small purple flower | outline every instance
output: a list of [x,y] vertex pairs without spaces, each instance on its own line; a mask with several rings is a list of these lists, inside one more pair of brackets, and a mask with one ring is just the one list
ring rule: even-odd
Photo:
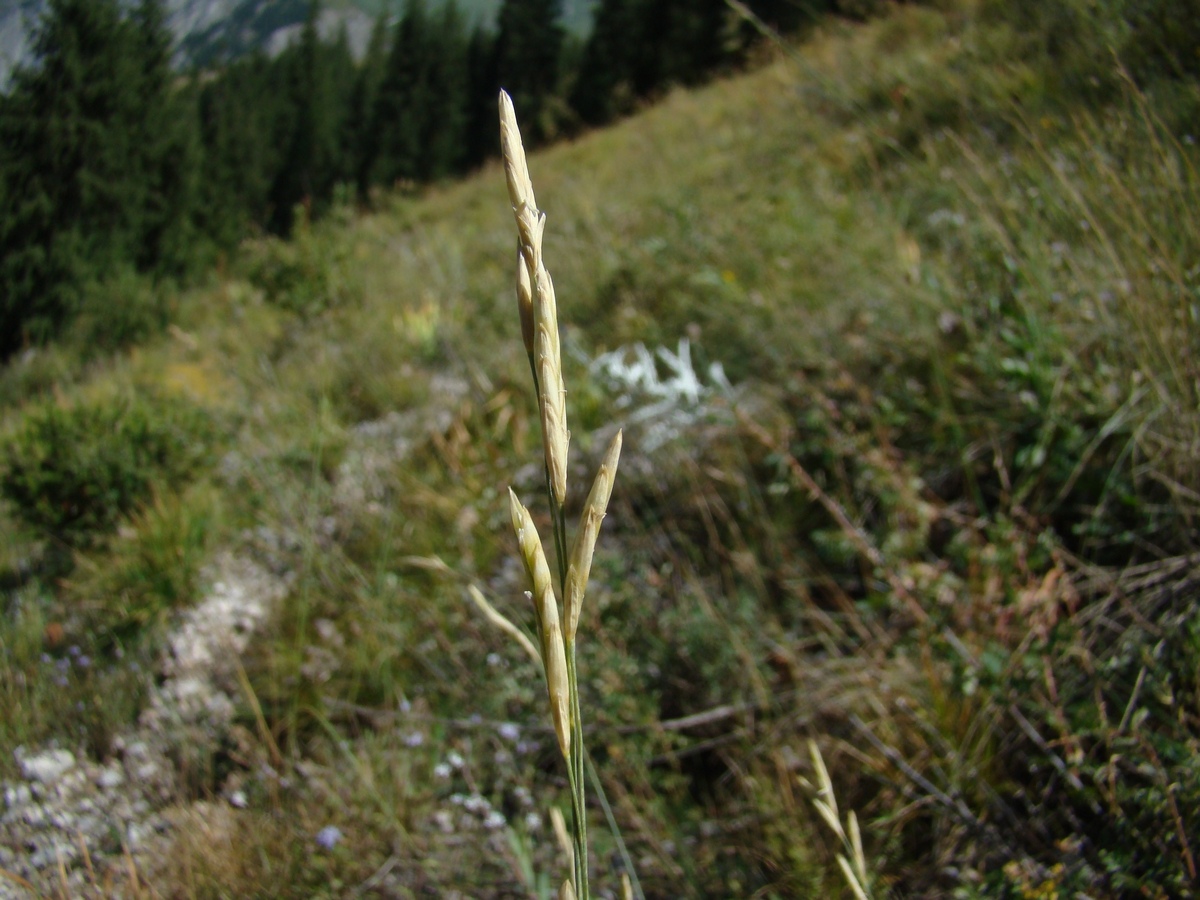
[[76,657],[76,665],[81,668],[86,669],[90,667],[92,661],[88,655],[84,654]]
[[512,742],[518,741],[520,735],[520,727],[514,723],[508,722],[503,722],[497,728],[497,732],[502,739]]
[[412,748],[418,747],[422,745],[424,741],[424,737],[422,733],[418,732],[413,732],[403,737],[403,742],[405,746]]
[[337,826],[330,825],[323,828],[318,832],[315,839],[318,846],[325,850],[332,850],[342,838],[343,834]]
[[73,657],[78,657],[82,654],[82,649],[77,645],[71,645],[68,649],[68,654]]

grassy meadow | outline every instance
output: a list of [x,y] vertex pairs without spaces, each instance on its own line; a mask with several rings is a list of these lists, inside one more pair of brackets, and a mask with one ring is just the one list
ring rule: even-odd
[[[901,6],[866,24],[830,22],[788,47],[770,45],[749,72],[668,96],[630,119],[530,157],[558,299],[575,485],[587,483],[617,426],[625,444],[579,630],[580,693],[599,790],[589,785],[593,890],[614,897],[628,857],[644,898],[853,896],[836,858],[848,850],[817,808],[811,739],[821,748],[841,816],[857,813],[870,897],[1179,897],[1197,891],[1200,824],[1200,558],[1200,210],[1193,80],[1144,91],[1099,49],[1103,96],[1069,89],[1013,23],[968,2]],[[515,239],[504,175],[497,162],[463,182],[382,198],[374,213],[345,209],[283,241],[253,240],[196,287],[154,294],[173,322],[164,335],[116,356],[87,353],[89,329],[123,327],[119,309],[57,345],[19,355],[0,372],[0,461],[8,504],[0,510],[0,778],[14,775],[13,748],[57,743],[102,758],[138,714],[172,618],[205,596],[207,563],[225,550],[249,555],[290,580],[287,597],[249,647],[235,728],[200,750],[178,818],[170,870],[146,875],[160,897],[552,897],[568,869],[549,823],[570,802],[538,668],[469,601],[467,585],[533,630],[505,492],[513,485],[547,534],[537,415],[514,299]],[[244,809],[223,802],[232,783],[247,800]]]

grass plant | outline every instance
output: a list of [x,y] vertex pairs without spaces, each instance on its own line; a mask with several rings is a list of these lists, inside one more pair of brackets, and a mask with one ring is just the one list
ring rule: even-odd
[[[194,468],[151,467],[130,501],[103,507],[66,585],[43,566],[48,519],[0,511],[0,770],[12,773],[13,747],[50,742],[99,756],[138,706],[154,656],[146,639],[140,674],[102,649],[123,609],[146,623],[195,600],[201,557],[233,547],[288,578],[292,590],[245,656],[245,705],[176,833],[175,869],[143,879],[161,896],[554,896],[563,864],[543,798],[555,798],[571,829],[587,820],[577,756],[586,745],[646,898],[853,896],[838,855],[873,897],[1184,896],[1195,893],[1200,813],[1196,530],[1197,205],[1193,78],[1159,86],[1126,79],[1105,46],[1077,58],[1103,74],[1104,92],[1061,93],[1016,19],[983,2],[895,5],[869,24],[823,23],[792,51],[741,75],[669,94],[633,118],[535,154],[538,200],[555,214],[545,228],[526,180],[493,164],[466,181],[383,199],[377,212],[326,217],[291,245],[255,241],[194,293],[168,299],[176,330],[110,355],[75,356],[66,345],[20,355],[0,375],[0,431],[33,449],[46,408],[77,410],[154,386],[221,424]],[[625,422],[620,479],[580,602],[586,485],[613,437],[612,410]],[[637,362],[640,342],[663,383],[683,337],[700,391],[666,399],[597,372],[596,358]],[[618,845],[606,827],[588,828],[590,894],[619,893]],[[98,450],[70,471],[110,470],[109,435],[91,434],[76,446]],[[567,686],[552,697],[539,679],[559,640]],[[801,777],[839,802],[838,829],[812,804]],[[513,317],[513,208],[522,242],[517,282],[527,315]],[[572,314],[546,328],[551,286],[545,262]],[[151,438],[173,420],[167,406],[143,403]],[[526,633],[528,587],[546,615]],[[493,623],[500,616],[530,641],[524,650]],[[244,792],[245,810],[223,802],[225,786]],[[493,614],[462,601],[469,583]],[[860,824],[862,868],[845,810]],[[730,388],[706,377],[719,362]]]
[[[509,194],[518,229],[517,302],[523,340],[531,369],[541,420],[547,491],[558,572],[558,593],[554,588],[544,548],[531,515],[510,488],[511,515],[525,569],[530,580],[540,642],[540,653],[557,743],[567,766],[572,808],[571,861],[574,875],[560,888],[560,900],[590,898],[587,830],[586,763],[576,650],[576,636],[600,527],[612,493],[622,442],[622,431],[615,432],[594,479],[568,556],[566,517],[569,432],[567,428],[557,307],[552,280],[544,264],[542,246],[546,216],[538,209],[511,98],[502,91],[499,100],[501,140]],[[520,633],[511,625],[504,630]]]

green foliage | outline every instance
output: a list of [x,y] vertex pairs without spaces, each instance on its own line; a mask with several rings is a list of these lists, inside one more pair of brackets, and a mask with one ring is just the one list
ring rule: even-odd
[[305,317],[319,315],[327,310],[342,307],[355,302],[362,290],[353,275],[354,268],[345,246],[332,246],[315,231],[302,208],[296,211],[297,225],[290,240],[269,237],[249,246],[243,262],[249,282],[263,291],[268,302]]
[[510,95],[523,126],[522,133],[527,145],[535,146],[554,134],[557,128],[551,101],[557,92],[564,32],[560,23],[562,2],[558,0],[505,0],[499,14],[495,51],[498,82]]
[[325,208],[332,197],[334,187],[345,175],[339,139],[346,107],[346,99],[351,85],[353,65],[345,39],[326,46],[317,36],[317,21],[320,14],[320,2],[313,2],[298,43],[282,55],[276,65],[288,106],[288,127],[281,137],[283,150],[269,195],[271,214],[267,224],[278,233],[287,234],[293,225],[295,208],[303,205],[310,217]]
[[120,519],[152,496],[156,489],[180,489],[206,461],[214,439],[212,422],[200,410],[178,401],[148,395],[64,406],[52,402],[34,408],[24,415],[22,423],[3,448],[0,490],[26,523],[67,547],[87,547],[115,527]]
[[196,219],[201,230],[220,250],[232,250],[254,226],[265,227],[270,214],[269,192],[282,158],[282,148],[290,121],[286,95],[278,83],[279,64],[260,56],[253,56],[230,65],[220,77],[206,82],[198,93],[199,129],[204,150],[201,171],[201,199]]
[[169,322],[171,310],[170,297],[173,291],[169,284],[153,282],[148,276],[137,274],[131,267],[124,267],[100,282],[91,282],[82,286],[79,309],[75,320],[68,329],[68,341],[84,357],[123,349],[143,342],[160,333]]
[[67,585],[66,596],[71,608],[81,612],[98,647],[111,647],[115,641],[134,644],[161,624],[164,614],[189,603],[195,597],[201,566],[207,561],[213,532],[219,517],[218,499],[209,488],[202,485],[177,493],[167,488],[152,495],[127,518],[127,528],[104,547],[81,555]]
[[460,170],[463,161],[466,91],[466,44],[464,27],[453,2],[434,18],[427,13],[424,0],[409,0],[395,33],[374,106],[376,152],[370,163],[374,181],[387,185],[416,181],[427,182]]
[[171,91],[167,39],[159,0],[144,0],[129,17],[123,17],[115,0],[54,0],[34,37],[36,64],[16,74],[13,90],[0,106],[0,171],[10,205],[0,224],[0,352],[5,356],[25,342],[41,342],[54,335],[79,309],[83,284],[106,279],[124,265],[146,270],[180,268],[190,258],[188,228],[194,172],[182,98]]
[[[92,646],[84,636],[72,635],[71,640],[47,650],[47,628],[57,632],[62,623],[53,616],[54,597],[35,581],[9,596],[4,616],[0,616],[0,744],[6,748],[39,746],[50,740],[81,747],[100,758],[113,752],[112,739],[133,723],[144,705],[149,685],[144,667],[150,663],[149,655],[121,650],[109,654]],[[7,777],[16,774],[12,752],[0,759],[0,771]]]

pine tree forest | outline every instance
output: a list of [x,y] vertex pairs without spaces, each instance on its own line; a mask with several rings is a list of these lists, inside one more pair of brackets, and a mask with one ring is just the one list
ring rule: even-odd
[[[278,56],[249,55],[213,71],[174,71],[163,0],[52,0],[35,33],[35,61],[17,72],[0,105],[0,351],[0,358],[53,338],[88,309],[104,308],[130,284],[185,279],[234,250],[242,239],[257,232],[288,235],[300,216],[312,221],[340,201],[369,206],[380,190],[405,189],[463,174],[497,152],[494,100],[500,86],[510,90],[534,146],[619,117],[674,84],[692,84],[740,62],[757,33],[723,0],[597,0],[589,38],[570,37],[560,23],[561,0],[505,0],[493,29],[468,20],[452,1],[410,0],[382,7],[364,56],[355,59],[345,33],[323,40],[316,29],[322,3],[314,0],[299,38]],[[770,26],[791,31],[837,3],[799,4],[764,0],[747,5]],[[165,323],[169,312],[147,300],[125,316],[132,339]]]

